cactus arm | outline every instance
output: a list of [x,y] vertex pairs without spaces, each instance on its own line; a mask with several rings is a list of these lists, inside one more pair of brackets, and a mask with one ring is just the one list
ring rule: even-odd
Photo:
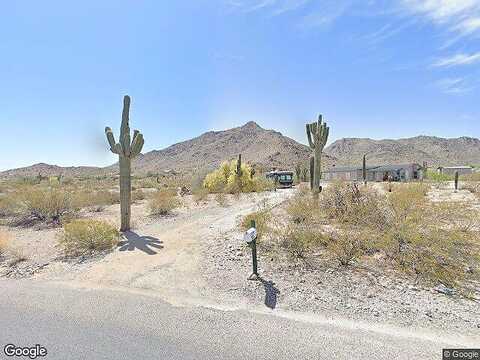
[[313,141],[312,138],[312,134],[310,126],[310,124],[306,124],[306,129],[308,141],[309,145],[311,149],[314,149],[315,146]]
[[136,134],[134,136],[131,146],[131,156],[132,158],[137,156],[141,153],[144,143],[144,139],[142,134],[137,131],[136,130]]
[[115,142],[115,139],[112,131],[110,127],[106,127],[105,130],[105,132],[108,142],[110,146],[110,150],[115,154],[122,155],[122,149],[121,145]]

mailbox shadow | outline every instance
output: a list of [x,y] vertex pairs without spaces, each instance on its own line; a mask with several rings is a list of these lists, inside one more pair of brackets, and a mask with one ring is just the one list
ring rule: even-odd
[[279,289],[275,287],[275,283],[274,282],[270,280],[268,281],[260,277],[259,278],[260,281],[264,287],[265,295],[265,300],[264,302],[267,307],[273,310],[276,307],[277,303],[277,295],[281,293]]
[[119,242],[119,251],[134,251],[137,249],[149,255],[154,255],[158,253],[154,249],[163,249],[162,241],[154,237],[150,236],[142,236],[132,231],[128,231],[123,233],[123,237],[125,240]]

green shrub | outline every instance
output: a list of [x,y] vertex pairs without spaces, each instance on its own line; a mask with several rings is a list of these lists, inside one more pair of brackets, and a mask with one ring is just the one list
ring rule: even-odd
[[166,215],[170,213],[174,209],[180,206],[180,201],[176,193],[172,190],[161,190],[152,195],[149,201],[150,211],[151,215]]
[[67,256],[75,256],[90,255],[96,252],[110,250],[118,244],[119,238],[119,231],[113,226],[103,221],[84,219],[76,220],[64,225],[64,232],[60,239],[60,244]]
[[425,175],[425,179],[431,180],[437,182],[443,182],[450,181],[454,180],[454,176],[452,175],[443,174],[436,171],[428,170]]
[[222,192],[234,194],[239,193],[244,193],[262,191],[273,188],[271,182],[266,180],[267,179],[252,176],[252,169],[248,164],[242,163],[242,172],[241,176],[237,176],[236,171],[237,163],[235,159],[230,162],[224,162],[219,169],[207,174],[203,182],[203,187],[207,189],[209,193],[217,193]]

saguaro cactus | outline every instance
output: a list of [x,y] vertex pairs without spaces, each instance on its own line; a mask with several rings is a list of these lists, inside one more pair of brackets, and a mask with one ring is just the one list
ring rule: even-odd
[[318,121],[314,123],[308,124],[307,123],[306,128],[307,136],[310,148],[312,149],[314,153],[313,159],[314,170],[311,176],[313,175],[313,183],[311,180],[312,187],[312,191],[317,195],[320,191],[321,167],[321,158],[323,150],[328,139],[329,133],[329,128],[325,122],[322,122],[322,115],[319,115]]
[[454,178],[455,192],[459,191],[458,190],[459,180],[459,172],[457,171],[455,171]]
[[366,160],[366,154],[364,154],[363,159],[362,170],[363,180],[365,185],[367,185],[367,177]]
[[131,138],[129,123],[130,97],[125,95],[124,101],[120,134],[119,142],[116,143],[113,133],[110,127],[106,127],[105,130],[106,136],[112,152],[119,155],[120,181],[120,193],[121,215],[121,231],[126,231],[130,230],[131,202],[131,160],[140,154],[144,144],[144,140],[143,136],[138,130],[134,130],[133,139],[132,141]]
[[236,172],[237,178],[241,178],[242,174],[242,167],[241,169],[242,161],[242,156],[243,155],[239,154],[236,166]]

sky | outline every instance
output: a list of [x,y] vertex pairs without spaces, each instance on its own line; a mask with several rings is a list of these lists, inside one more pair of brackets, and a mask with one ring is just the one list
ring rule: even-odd
[[118,135],[123,95],[132,96],[131,127],[142,131],[146,140],[144,152],[163,148],[210,130],[222,130],[254,121],[265,128],[273,129],[306,144],[305,123],[314,121],[321,112],[331,129],[329,142],[345,137],[396,138],[426,135],[445,137],[471,136],[480,138],[480,0],[168,0],[36,1],[3,1],[0,17],[0,124],[3,135],[0,145],[0,171],[41,162],[62,165],[107,165],[115,162],[115,156],[108,152],[103,128],[110,125]]

